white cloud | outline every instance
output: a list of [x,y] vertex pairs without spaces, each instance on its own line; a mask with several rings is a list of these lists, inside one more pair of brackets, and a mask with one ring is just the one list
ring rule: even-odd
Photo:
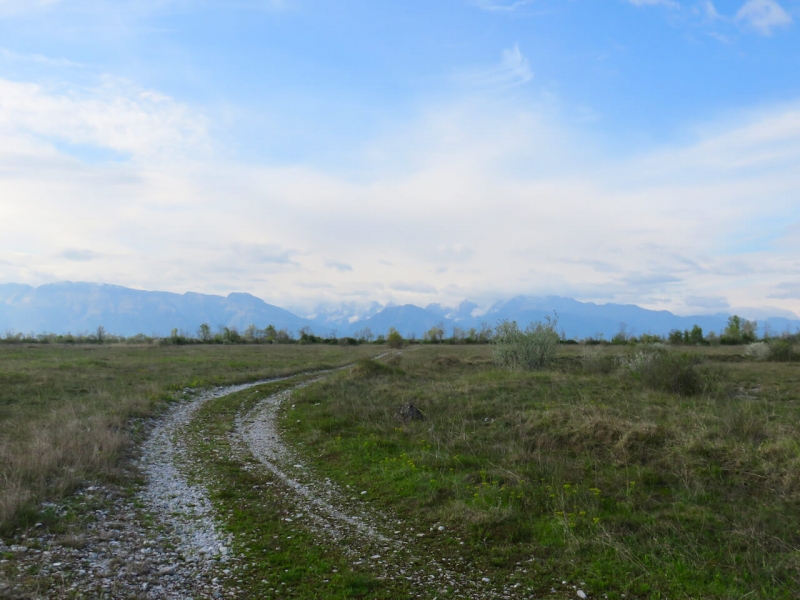
[[792,17],[774,0],[748,0],[740,9],[736,15],[736,20],[747,23],[757,31],[763,35],[771,35],[774,28],[789,26],[792,22]]
[[142,158],[193,148],[203,148],[207,143],[207,123],[204,117],[170,98],[150,90],[139,89],[126,82],[105,77],[95,88],[75,88],[55,91],[36,84],[0,79],[0,134],[7,136],[34,137],[38,140],[100,147]]
[[512,86],[526,83],[532,79],[533,75],[528,59],[521,52],[517,44],[513,46],[503,50],[501,60],[499,64],[491,68],[474,70],[460,74],[457,79],[470,85],[491,87],[502,86]]
[[[457,303],[466,296],[483,302],[519,293],[559,293],[680,310],[688,303],[756,306],[773,293],[784,310],[799,309],[791,283],[799,278],[798,240],[792,242],[782,228],[800,220],[796,199],[800,191],[800,105],[773,108],[699,134],[696,143],[630,158],[604,156],[603,148],[564,129],[550,113],[506,99],[473,101],[434,107],[398,128],[397,134],[374,142],[365,154],[378,165],[369,178],[355,179],[308,165],[260,166],[236,164],[213,152],[195,154],[193,139],[212,147],[203,117],[167,97],[119,84],[55,92],[36,85],[0,81],[0,222],[15,224],[0,237],[0,280],[37,284],[58,279],[104,281],[143,288],[217,293],[248,291],[279,305],[351,300]],[[95,163],[77,160],[54,139],[106,147],[134,155],[136,160]],[[733,242],[771,236],[775,240],[750,248],[731,248]]]

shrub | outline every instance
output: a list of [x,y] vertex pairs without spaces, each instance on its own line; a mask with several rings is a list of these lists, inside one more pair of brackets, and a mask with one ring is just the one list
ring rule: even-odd
[[697,368],[702,360],[699,356],[671,351],[657,345],[653,345],[649,348],[619,359],[619,364],[642,382],[645,386],[655,390],[669,392],[687,396],[700,393],[708,387],[709,381],[705,374]]
[[747,345],[744,350],[744,356],[758,360],[766,360],[770,358],[771,346],[764,342],[755,342]]
[[743,352],[744,356],[757,360],[766,361],[788,362],[796,358],[792,343],[788,340],[780,339],[775,339],[768,342],[759,342],[748,344]]
[[540,322],[531,324],[524,332],[520,330],[516,322],[503,321],[498,324],[492,341],[493,347],[493,356],[495,363],[502,367],[515,371],[535,370],[544,368],[555,359],[559,341],[559,335],[555,330],[557,319],[552,320],[548,317],[544,323]]
[[783,362],[794,360],[796,356],[793,349],[793,344],[788,340],[779,339],[781,340],[772,340],[768,345],[769,351],[769,359],[771,360]]

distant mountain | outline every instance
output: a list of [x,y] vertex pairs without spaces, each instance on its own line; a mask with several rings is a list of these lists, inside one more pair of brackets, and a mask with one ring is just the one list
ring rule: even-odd
[[396,329],[405,337],[415,336],[420,337],[427,331],[441,322],[448,321],[434,312],[408,304],[410,305],[387,307],[372,317],[352,323],[346,331],[349,336],[368,327],[374,335],[385,334],[392,326]]
[[329,330],[246,293],[232,293],[226,297],[188,292],[184,294],[144,291],[106,284],[61,282],[34,287],[16,284],[0,284],[0,332],[12,331],[27,333],[74,333],[93,332],[101,325],[111,334],[130,336],[139,333],[166,336],[174,327],[194,335],[201,323],[208,323],[213,330],[223,327],[235,327],[242,330],[252,323],[261,329],[271,324],[280,329],[284,328],[294,334],[303,327],[310,326],[317,334],[326,335]]
[[[675,328],[682,331],[698,325],[706,332],[721,333],[727,324],[729,314],[701,315],[682,317],[666,311],[652,311],[633,305],[585,303],[569,298],[555,296],[542,297],[520,296],[496,304],[482,314],[475,303],[465,301],[453,308],[431,303],[424,310],[411,305],[387,308],[368,319],[360,320],[339,331],[339,335],[351,334],[367,325],[375,334],[384,332],[392,325],[405,336],[415,335],[419,338],[434,325],[442,325],[448,337],[455,327],[467,330],[472,327],[479,328],[484,324],[493,327],[502,320],[516,321],[523,328],[534,322],[557,318],[557,329],[570,339],[599,338],[609,340],[623,328],[630,335],[650,334],[665,335]],[[787,331],[794,332],[800,329],[800,321],[781,317],[772,317],[759,322],[759,332],[763,333],[765,326],[775,333]]]
[[335,304],[320,304],[310,311],[302,311],[306,318],[312,321],[315,325],[324,329],[345,332],[349,331],[353,322],[362,320],[371,317],[386,308],[377,302],[373,301],[367,304],[350,302]]
[[[665,335],[674,329],[691,329],[696,323],[706,332],[720,333],[726,326],[729,315],[723,314],[682,317],[666,311],[652,311],[634,305],[598,304],[555,296],[540,297],[520,296],[497,303],[484,312],[474,302],[464,301],[454,308],[432,303],[423,308],[412,305],[382,307],[376,303],[360,305],[319,306],[308,319],[244,293],[232,293],[226,297],[188,292],[184,294],[144,291],[106,284],[62,282],[35,287],[12,283],[0,285],[0,334],[9,331],[28,333],[77,333],[92,332],[102,324],[108,333],[128,336],[140,333],[166,336],[174,327],[194,335],[201,323],[207,323],[215,330],[221,327],[235,327],[241,330],[252,324],[262,329],[270,324],[296,335],[301,328],[308,327],[316,334],[324,336],[334,333],[340,337],[354,334],[368,327],[374,335],[384,334],[393,326],[405,337],[421,337],[434,326],[443,326],[448,337],[456,326],[464,330],[485,325],[493,327],[501,320],[515,321],[522,327],[557,315],[559,332],[572,339],[592,337],[609,339],[623,327],[631,336],[646,333]],[[800,321],[782,316],[759,321],[759,334],[768,328],[775,333],[800,331]]]

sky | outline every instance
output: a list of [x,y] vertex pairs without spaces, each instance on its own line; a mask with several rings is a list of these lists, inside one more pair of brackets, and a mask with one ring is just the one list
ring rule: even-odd
[[476,301],[481,307],[517,295],[563,295],[585,301],[627,303],[684,314],[729,312],[746,307],[753,315],[800,315],[800,0],[406,0],[399,2],[344,0],[0,0],[0,281],[39,285],[62,280],[104,282],[141,289],[222,294],[246,291],[274,304],[311,313],[321,306]]

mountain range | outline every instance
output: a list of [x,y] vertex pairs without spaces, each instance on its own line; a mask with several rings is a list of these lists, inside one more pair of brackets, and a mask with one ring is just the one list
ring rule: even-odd
[[[79,333],[92,332],[102,325],[111,334],[130,336],[140,333],[165,337],[174,327],[193,336],[201,323],[207,323],[214,330],[224,327],[243,329],[252,324],[260,328],[271,325],[294,334],[306,326],[320,336],[348,336],[368,328],[375,335],[384,334],[393,326],[405,337],[421,337],[434,326],[441,326],[448,337],[456,326],[461,329],[493,327],[501,320],[514,320],[522,327],[549,317],[558,319],[557,329],[570,339],[601,338],[609,339],[623,328],[630,336],[645,333],[664,335],[673,329],[686,330],[697,324],[706,332],[721,332],[727,324],[728,314],[681,316],[665,311],[653,311],[633,305],[591,303],[558,296],[520,296],[496,303],[487,310],[480,310],[477,304],[466,300],[454,308],[431,303],[425,308],[411,305],[381,307],[377,302],[365,308],[343,305],[318,312],[305,318],[246,293],[232,293],[227,296],[210,295],[188,292],[184,294],[139,290],[107,284],[72,282],[61,282],[35,287],[15,283],[0,284],[0,332],[41,333]],[[800,320],[783,317],[771,317],[759,322],[761,334],[766,328],[775,333],[800,331]]]

